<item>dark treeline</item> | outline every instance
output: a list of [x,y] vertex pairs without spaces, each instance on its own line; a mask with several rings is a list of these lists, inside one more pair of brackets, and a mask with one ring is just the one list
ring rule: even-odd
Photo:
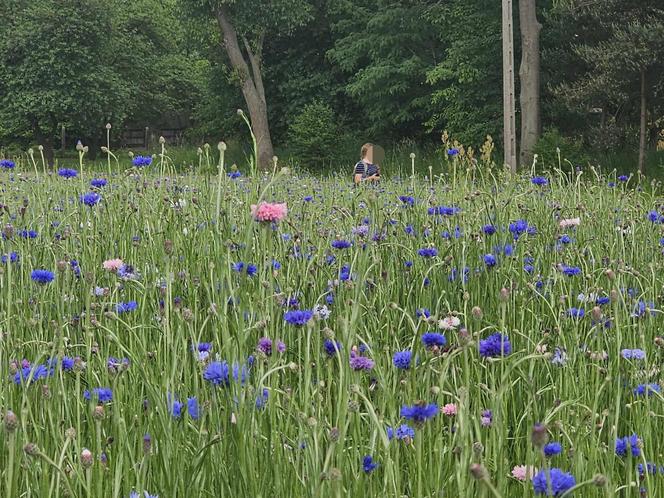
[[[478,148],[489,134],[499,146],[502,141],[502,86],[501,3],[497,0],[79,0],[2,0],[0,14],[0,145],[20,147],[41,142],[49,155],[57,147],[61,126],[95,148],[104,143],[104,123],[111,122],[116,136],[125,127],[184,127],[192,144],[247,134],[235,110],[245,109],[259,142],[260,161],[265,164],[273,156],[273,145],[284,147],[303,163],[331,158],[339,148],[366,140],[438,146],[443,129],[461,143]],[[656,147],[664,122],[664,5],[661,0],[514,0],[517,130],[521,130],[521,163],[527,165],[539,148],[565,146],[581,162],[586,151],[604,152],[625,149],[643,154]]]

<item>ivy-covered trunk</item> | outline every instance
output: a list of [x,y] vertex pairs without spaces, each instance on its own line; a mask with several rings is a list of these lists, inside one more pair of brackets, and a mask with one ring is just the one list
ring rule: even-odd
[[534,150],[539,138],[540,130],[540,38],[541,26],[537,19],[536,12],[536,0],[519,0],[519,12],[521,39],[522,55],[519,73],[520,79],[520,105],[521,113],[520,162],[521,166],[530,166],[533,160]]

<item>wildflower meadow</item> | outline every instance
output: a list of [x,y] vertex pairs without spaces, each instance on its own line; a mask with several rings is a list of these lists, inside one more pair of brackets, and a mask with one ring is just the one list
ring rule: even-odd
[[176,169],[163,150],[124,160],[107,149],[103,160],[89,161],[81,145],[78,157],[52,169],[33,154],[1,161],[0,322],[1,496],[8,497],[523,497],[664,497],[664,400],[661,390],[664,344],[661,307],[664,281],[664,205],[660,186],[641,177],[594,170],[533,169],[515,176],[489,162],[473,160],[463,149],[448,148],[420,174],[408,163],[376,184],[353,186],[349,173],[320,178],[281,167],[276,157],[271,169],[256,171],[251,163],[230,169],[224,162],[224,144],[205,150],[215,174],[202,174],[196,167]]

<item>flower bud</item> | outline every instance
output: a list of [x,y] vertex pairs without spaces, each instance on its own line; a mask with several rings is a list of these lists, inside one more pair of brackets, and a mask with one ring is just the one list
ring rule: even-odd
[[225,151],[227,149],[227,145],[222,141],[220,141],[217,146],[219,151]]
[[68,439],[72,440],[76,438],[76,429],[72,427],[69,428],[65,430],[65,437]]
[[99,420],[100,420],[104,419],[105,415],[105,410],[103,406],[104,405],[98,405],[94,407],[92,415],[94,419]]
[[549,437],[547,428],[544,424],[536,423],[533,428],[531,438],[533,445],[537,448],[543,448],[549,440]]
[[594,306],[591,311],[591,316],[594,321],[598,321],[600,320],[602,316],[602,312],[600,307],[598,306]]
[[500,301],[505,302],[509,299],[510,295],[510,291],[506,288],[504,287],[500,289],[499,297]]
[[35,443],[27,443],[23,448],[25,453],[30,456],[38,456],[40,452],[40,451],[38,447]]
[[486,480],[488,477],[488,473],[485,467],[477,463],[473,463],[470,467],[470,471],[472,476],[477,480]]
[[483,317],[483,313],[482,309],[478,306],[474,306],[471,310],[471,316],[472,314],[473,318],[480,319]]
[[619,300],[619,294],[617,290],[613,289],[612,289],[609,294],[610,299],[613,304]]
[[10,433],[14,432],[18,426],[18,420],[16,414],[10,410],[8,410],[5,415],[4,419],[4,423],[6,431]]
[[604,487],[607,483],[607,477],[601,474],[596,474],[593,478],[593,484],[598,487]]
[[80,458],[81,464],[84,468],[88,468],[92,466],[93,462],[93,456],[91,452],[86,448],[84,448],[81,452]]
[[152,443],[152,439],[150,435],[151,434],[146,433],[143,437],[143,450],[144,454],[148,455],[151,453]]

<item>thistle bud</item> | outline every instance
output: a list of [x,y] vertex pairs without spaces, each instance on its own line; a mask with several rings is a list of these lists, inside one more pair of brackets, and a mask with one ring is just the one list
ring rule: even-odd
[[84,448],[81,452],[80,458],[81,464],[84,468],[88,468],[92,466],[93,462],[93,456],[91,452],[86,448]]
[[330,429],[328,436],[330,441],[334,442],[338,441],[340,435],[338,427],[334,427]]
[[152,440],[150,434],[146,433],[143,437],[143,450],[144,454],[149,455],[151,452],[152,444]]
[[105,410],[103,406],[104,405],[98,405],[94,407],[93,413],[92,415],[94,419],[98,420],[102,420],[105,416]]
[[35,443],[27,443],[23,448],[25,453],[30,456],[38,456],[40,452],[40,451],[38,447]]
[[7,432],[11,433],[15,431],[18,426],[18,420],[16,414],[10,410],[8,410],[5,415],[4,420],[4,425]]
[[593,477],[593,484],[598,487],[604,487],[607,483],[607,477],[601,474],[598,474]]
[[480,319],[483,317],[483,313],[482,309],[478,306],[474,306],[471,310],[471,315],[476,319]]
[[480,481],[488,479],[488,473],[485,467],[480,464],[474,463],[470,467],[471,474],[475,479]]
[[536,423],[533,428],[531,436],[532,444],[537,448],[543,448],[549,440],[549,437],[547,428],[544,424]]
[[613,289],[612,289],[609,294],[610,299],[613,304],[619,300],[619,293],[617,290]]

